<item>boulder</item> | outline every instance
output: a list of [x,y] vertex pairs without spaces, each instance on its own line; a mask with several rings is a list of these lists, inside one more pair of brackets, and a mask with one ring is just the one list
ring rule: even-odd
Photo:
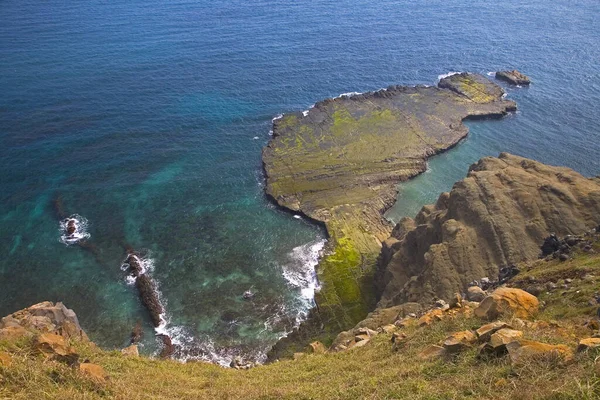
[[69,354],[74,353],[74,350],[69,346],[64,337],[55,334],[47,333],[43,333],[36,337],[34,343],[34,348],[40,353],[47,357],[50,357],[55,355],[62,356],[66,356]]
[[103,367],[99,365],[90,363],[83,363],[79,365],[79,371],[84,375],[90,378],[98,383],[105,383],[108,377],[108,376]]
[[496,321],[489,324],[484,325],[477,329],[476,333],[480,342],[486,342],[490,339],[491,335],[498,331],[498,330],[506,328],[510,328],[509,325],[502,321]]
[[9,354],[4,352],[0,352],[0,367],[10,367],[12,364],[12,356]]
[[593,338],[587,338],[580,340],[577,350],[579,352],[583,352],[587,351],[591,349],[595,349],[600,347],[600,338],[596,338],[592,337]]
[[487,295],[487,294],[483,289],[478,286],[472,286],[467,289],[467,299],[470,301],[477,302],[481,302]]
[[447,350],[443,347],[436,345],[433,345],[429,346],[421,352],[419,353],[418,357],[423,360],[433,360],[443,358],[448,355],[447,354]]
[[126,356],[137,357],[139,356],[139,350],[137,345],[135,344],[133,344],[121,350],[121,353]]
[[310,343],[307,347],[307,352],[309,353],[318,354],[322,354],[326,352],[327,350],[324,344],[319,341],[317,341]]
[[466,331],[455,332],[443,341],[443,347],[450,353],[456,353],[464,350],[469,347],[477,340],[477,336],[473,332],[469,330],[464,330]]
[[462,306],[463,301],[462,297],[459,293],[455,293],[451,298],[448,304],[449,304],[449,308],[461,308]]
[[549,360],[559,359],[562,361],[568,361],[572,359],[572,351],[567,345],[552,345],[530,340],[519,339],[511,342],[506,345],[512,364],[521,364],[529,360]]
[[539,306],[539,302],[536,297],[520,289],[501,287],[496,290],[482,301],[477,309],[475,309],[475,315],[480,318],[491,320],[496,318],[501,315],[507,314],[511,314],[516,317],[521,318],[530,318],[538,312]]
[[529,85],[531,82],[530,78],[517,70],[512,70],[510,71],[500,71],[496,72],[496,78],[512,84],[521,86],[522,85]]
[[523,332],[521,331],[508,328],[503,328],[491,335],[490,339],[489,344],[495,349],[505,346],[514,341],[519,339],[523,337]]

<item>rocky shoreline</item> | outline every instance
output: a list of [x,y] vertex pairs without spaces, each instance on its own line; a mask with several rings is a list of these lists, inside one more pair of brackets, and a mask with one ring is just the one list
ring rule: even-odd
[[375,92],[329,99],[317,103],[308,111],[287,114],[273,121],[273,138],[263,151],[263,164],[267,182],[266,193],[278,206],[306,216],[325,225],[330,238],[326,252],[317,268],[322,290],[316,295],[318,324],[322,331],[333,333],[350,327],[363,318],[375,305],[373,282],[374,267],[383,242],[389,237],[393,227],[382,215],[396,200],[397,184],[426,171],[427,159],[454,146],[469,133],[462,121],[471,118],[499,118],[516,109],[516,104],[504,98],[504,90],[481,75],[462,73],[441,79],[437,87],[419,86],[414,87],[394,86]]

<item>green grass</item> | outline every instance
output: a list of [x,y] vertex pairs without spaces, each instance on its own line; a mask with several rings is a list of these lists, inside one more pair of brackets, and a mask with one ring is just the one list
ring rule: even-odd
[[[108,398],[129,399],[401,399],[575,399],[596,398],[600,393],[600,381],[595,371],[596,353],[578,355],[576,361],[567,365],[549,361],[513,367],[506,358],[487,361],[478,360],[476,347],[449,360],[421,361],[417,355],[428,345],[442,341],[449,333],[479,326],[483,322],[463,315],[422,328],[405,328],[408,338],[399,350],[393,351],[389,334],[377,335],[367,346],[345,352],[319,355],[306,355],[297,360],[283,361],[245,371],[238,371],[198,362],[183,364],[177,362],[125,357],[118,352],[102,351],[81,343],[74,343],[81,356],[103,366],[110,376],[108,383],[98,384],[76,373],[73,369],[54,361],[45,361],[33,353],[28,342],[22,342],[17,345],[0,344],[0,349],[8,349],[13,355],[13,366],[6,368],[0,367],[0,398],[21,399],[94,399]],[[532,331],[527,334],[532,339],[544,337],[541,331]]]
[[[82,358],[103,366],[110,376],[106,383],[95,383],[64,364],[43,359],[32,351],[32,339],[22,339],[16,342],[0,342],[0,350],[12,355],[13,361],[11,367],[0,367],[0,399],[304,399],[600,399],[600,350],[576,354],[572,362],[565,363],[555,359],[536,360],[514,367],[507,358],[479,359],[476,346],[448,360],[423,361],[417,355],[429,345],[441,343],[449,334],[467,329],[474,329],[486,323],[464,312],[425,327],[407,326],[401,330],[408,336],[395,351],[392,346],[389,333],[377,335],[366,346],[341,352],[316,355],[307,354],[296,360],[285,360],[243,371],[234,370],[200,362],[183,363],[145,358],[128,358],[115,351],[104,351],[85,343],[72,342]],[[600,254],[579,254],[571,262],[541,261],[520,266],[523,272],[510,284],[522,286],[533,277],[539,282],[568,278],[573,280],[569,289],[557,289],[542,295],[543,307],[534,323],[523,329],[525,338],[550,343],[565,344],[574,350],[579,340],[594,333],[582,323],[595,316],[595,308],[588,304],[600,281]],[[344,239],[338,252],[328,261],[332,270],[337,263],[358,261],[356,252]],[[347,297],[356,295],[356,288],[339,288]],[[514,325],[516,320],[505,316],[504,321]]]

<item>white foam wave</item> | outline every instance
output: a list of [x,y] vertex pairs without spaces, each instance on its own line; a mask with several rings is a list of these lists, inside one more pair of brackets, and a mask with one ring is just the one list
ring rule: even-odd
[[[132,254],[132,256],[137,259],[141,267],[140,274],[144,274],[153,272],[155,267],[153,258],[151,258],[149,254],[142,257]],[[137,279],[131,275],[127,275],[125,278],[127,285],[133,285]],[[123,271],[127,271],[129,265],[124,261],[120,268]]]
[[306,314],[310,308],[314,307],[314,296],[316,291],[320,290],[319,284],[315,268],[318,263],[321,252],[326,243],[326,239],[322,239],[294,248],[290,254],[290,262],[283,266],[283,275],[289,285],[299,290],[303,306],[296,318],[297,325],[305,318]]
[[343,93],[335,97],[336,99],[338,98],[351,97],[363,94],[362,92],[345,92],[347,93]]
[[496,72],[492,71],[488,72],[487,71],[487,76],[494,77],[496,74]]
[[445,78],[462,73],[460,72],[452,71],[445,74],[438,75],[438,81],[439,81]]
[[[68,246],[76,243],[84,239],[89,239],[91,236],[87,230],[88,228],[88,220],[85,218],[77,214],[74,214],[69,217],[59,222],[59,231],[61,232],[60,239],[61,242]],[[72,223],[75,229],[74,232],[70,233],[68,231],[70,223],[71,225]]]
[[273,122],[279,119],[283,118],[283,114],[278,114],[278,115],[273,118],[272,117],[272,122]]
[[304,117],[308,116],[309,112],[309,110],[306,110],[302,112],[302,113]]

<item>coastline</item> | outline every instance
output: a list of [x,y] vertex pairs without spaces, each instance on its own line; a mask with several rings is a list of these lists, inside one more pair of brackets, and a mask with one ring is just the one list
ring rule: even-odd
[[[505,91],[484,76],[460,73],[441,77],[437,87],[425,86],[394,86],[374,92],[340,96],[315,103],[309,110],[282,115],[273,119],[272,138],[263,150],[263,168],[266,180],[266,196],[280,210],[301,215],[309,221],[325,228],[328,238],[324,253],[316,268],[322,291],[314,295],[316,306],[299,328],[275,345],[269,355],[270,361],[285,353],[289,355],[289,346],[295,348],[316,337],[327,343],[336,333],[352,326],[374,308],[377,298],[374,280],[374,272],[382,243],[390,235],[393,225],[384,216],[396,201],[398,183],[411,179],[426,171],[429,158],[453,148],[467,136],[469,131],[463,120],[500,118],[516,110],[516,103],[505,99]],[[306,169],[301,158],[311,156],[301,146],[286,146],[291,140],[309,147],[305,132],[309,131],[317,152],[321,150],[318,146],[331,131],[326,126],[335,127],[337,114],[352,107],[342,124],[342,129],[333,132],[344,143],[337,148],[342,156],[357,143],[356,137],[348,140],[345,132],[357,133],[358,141],[362,140],[361,132],[353,131],[353,121],[359,121],[374,110],[360,107],[382,99],[388,108],[383,108],[382,114],[389,110],[393,116],[414,117],[423,108],[410,98],[422,97],[434,104],[427,117],[439,118],[435,111],[443,107],[442,118],[446,118],[446,131],[441,133],[422,124],[425,137],[418,135],[418,142],[408,142],[417,151],[391,161],[397,168],[367,170],[356,165],[347,175],[332,173],[334,180],[342,178],[342,185],[323,189],[323,170],[335,170],[336,165],[326,165],[336,157],[332,152],[322,159],[325,168]],[[389,134],[402,136],[405,132],[395,126],[392,117],[392,124],[387,124],[376,139],[389,138]],[[288,158],[287,171],[293,171],[290,185],[282,189],[281,180],[289,184],[290,177],[281,175],[282,158]],[[305,172],[308,178],[297,183],[298,171]],[[371,126],[379,124],[381,120],[369,120]],[[358,179],[345,179],[349,175],[358,175]]]

